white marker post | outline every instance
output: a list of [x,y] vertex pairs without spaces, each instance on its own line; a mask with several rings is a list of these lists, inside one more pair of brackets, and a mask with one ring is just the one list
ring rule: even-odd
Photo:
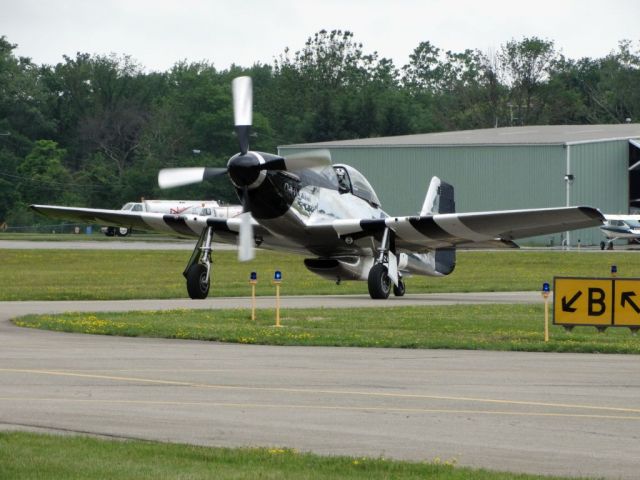
[[544,341],[547,342],[549,341],[549,309],[548,305],[549,305],[550,286],[548,282],[543,283],[542,294],[544,301],[545,306],[544,309]]
[[254,321],[256,320],[256,292],[257,276],[257,272],[251,272],[250,276],[250,280],[249,283],[251,284],[252,290],[252,307],[251,320]]
[[276,285],[276,327],[281,327],[280,320],[280,284],[282,280],[282,275],[281,271],[275,271],[273,283]]

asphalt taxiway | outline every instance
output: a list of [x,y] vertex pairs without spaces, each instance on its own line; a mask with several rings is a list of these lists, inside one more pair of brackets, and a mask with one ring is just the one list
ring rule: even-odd
[[[0,302],[0,428],[85,433],[123,438],[140,438],[208,445],[239,446],[283,446],[325,454],[365,455],[417,460],[450,460],[463,465],[518,472],[636,479],[640,468],[640,359],[636,356],[440,350],[281,347],[57,333],[16,327],[7,320],[16,315],[77,310],[82,311],[181,308],[226,308],[247,303],[246,299],[215,299],[204,301],[145,300],[116,302]],[[499,301],[540,301],[536,292],[521,294],[446,294],[415,296],[373,302],[365,296],[284,298],[283,308],[321,304],[334,307],[360,304],[388,306],[404,303],[461,302],[463,296],[488,303]],[[266,306],[274,299],[262,298]]]

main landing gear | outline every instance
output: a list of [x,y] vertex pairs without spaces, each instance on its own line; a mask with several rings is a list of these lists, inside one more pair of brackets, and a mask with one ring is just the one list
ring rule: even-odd
[[121,237],[125,237],[131,234],[131,228],[125,227],[118,227],[111,226],[107,227],[103,230],[105,235],[110,237],[115,236]]
[[606,250],[613,250],[613,240],[608,240],[607,242],[603,241],[600,242],[600,249],[604,251],[606,247]]
[[213,231],[213,227],[206,227],[203,231],[198,241],[190,259],[183,273],[186,279],[187,291],[191,299],[204,299],[208,296],[212,269],[212,259],[211,259]]
[[368,276],[368,287],[369,293],[372,299],[384,299],[388,298],[391,290],[391,281],[388,275],[388,268],[382,263],[376,263],[371,269]]
[[387,227],[384,232],[381,244],[378,250],[378,256],[375,263],[369,272],[368,279],[368,290],[372,299],[387,299],[392,289],[395,296],[403,296],[405,293],[405,285],[398,271],[397,264],[397,258],[393,251],[392,245],[393,241],[393,232]]

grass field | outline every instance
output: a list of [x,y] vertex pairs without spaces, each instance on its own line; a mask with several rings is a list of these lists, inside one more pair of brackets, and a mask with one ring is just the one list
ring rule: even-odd
[[610,353],[640,354],[640,338],[631,335],[628,329],[611,328],[604,334],[598,333],[594,327],[578,327],[570,334],[565,333],[562,327],[552,327],[550,341],[545,343],[543,335],[543,305],[454,305],[448,306],[349,309],[292,309],[283,311],[281,321],[284,328],[274,328],[274,311],[259,309],[256,321],[251,321],[249,310],[187,310],[114,313],[72,313],[61,315],[43,315],[23,317],[14,321],[19,326],[69,332],[111,335],[189,339],[254,344],[320,346],[473,349],[493,350]]
[[123,479],[214,479],[219,480],[268,479],[346,479],[497,480],[560,480],[561,477],[548,477],[491,472],[483,470],[455,467],[451,458],[418,463],[394,461],[380,458],[326,457],[279,448],[242,448],[236,449],[214,448],[143,441],[125,441],[103,440],[88,437],[40,435],[29,433],[0,433],[0,479],[33,480],[39,479],[56,480],[86,480],[112,478]]
[[[185,282],[182,273],[190,253],[185,251],[38,250],[0,250],[0,300],[63,300],[86,299],[186,298]],[[620,277],[640,277],[640,252],[571,251],[524,251],[458,252],[456,270],[446,278],[412,277],[406,280],[407,293],[487,291],[519,291],[540,289],[543,282],[552,280],[553,276],[609,276],[610,264],[617,264]],[[244,296],[250,294],[248,280],[251,270],[258,272],[259,279],[257,295],[273,295],[274,289],[270,283],[274,270],[283,271],[282,295],[314,294],[367,294],[367,282],[346,282],[338,286],[307,271],[300,256],[258,250],[255,261],[239,264],[233,251],[214,251],[214,273],[210,296]]]
[[[322,345],[417,348],[448,348],[574,352],[640,353],[640,340],[625,329],[610,329],[604,335],[591,328],[576,328],[570,336],[558,327],[552,327],[550,343],[543,342],[542,305],[461,306],[339,310],[329,309],[283,310],[281,330],[273,328],[274,311],[258,311],[258,321],[252,323],[247,310],[148,312],[131,312],[119,314],[69,314],[58,316],[28,316],[15,321],[20,326],[97,334],[164,337],[280,345]],[[561,478],[492,472],[456,467],[454,458],[415,463],[351,457],[322,457],[279,448],[227,449],[132,441],[108,441],[91,438],[0,432],[0,478],[23,479],[77,479],[120,478],[313,479],[317,478],[374,479],[517,480]],[[158,298],[186,297],[182,273],[189,252],[169,251],[0,250],[0,300],[30,300]],[[407,279],[408,292],[537,290],[554,276],[609,276],[610,264],[617,264],[620,277],[640,277],[640,255],[632,252],[557,252],[512,251],[506,252],[460,252],[455,273],[443,279],[418,277]],[[269,279],[276,268],[284,272],[283,295],[314,294],[367,293],[366,282],[351,282],[338,286],[305,271],[301,257],[261,251],[251,264],[238,264],[234,252],[216,252],[212,296],[246,295],[250,292],[247,282],[251,269],[259,273],[258,295],[273,295]]]

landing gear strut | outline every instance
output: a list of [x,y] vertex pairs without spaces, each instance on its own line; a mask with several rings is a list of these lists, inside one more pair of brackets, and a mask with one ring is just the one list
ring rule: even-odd
[[211,254],[212,250],[211,246],[213,234],[213,227],[206,227],[203,231],[199,239],[183,274],[186,279],[187,291],[191,299],[204,299],[208,296],[210,285],[210,281],[212,266]]
[[393,251],[395,248],[393,246],[393,232],[387,227],[384,231],[376,262],[369,272],[368,279],[368,290],[372,299],[387,299],[393,287],[394,296],[403,296],[405,292],[405,286],[399,274],[397,266],[397,258]]

